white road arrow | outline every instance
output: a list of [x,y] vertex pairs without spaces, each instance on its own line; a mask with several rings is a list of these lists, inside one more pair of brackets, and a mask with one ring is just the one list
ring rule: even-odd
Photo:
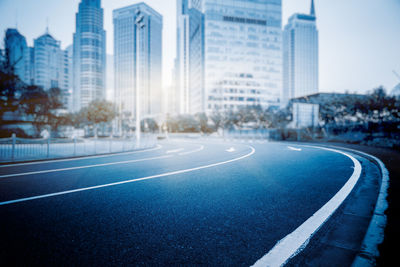
[[302,149],[289,146],[288,147],[289,149],[295,151],[302,151]]

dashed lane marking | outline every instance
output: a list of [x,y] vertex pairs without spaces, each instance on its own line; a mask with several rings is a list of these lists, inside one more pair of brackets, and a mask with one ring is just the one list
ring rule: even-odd
[[204,150],[204,145],[201,145],[199,148],[191,151],[179,153],[180,156],[186,155],[198,152]]
[[169,150],[165,153],[169,154],[176,153],[180,152],[184,150],[184,148],[178,148],[180,149]]
[[301,148],[297,148],[290,146],[288,146],[288,150],[289,149],[293,151],[302,151],[302,149]]

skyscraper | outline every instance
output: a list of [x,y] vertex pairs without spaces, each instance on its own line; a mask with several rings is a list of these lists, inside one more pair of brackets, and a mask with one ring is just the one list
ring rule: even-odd
[[101,0],[82,0],[79,6],[79,10],[76,16],[76,31],[73,37],[74,41],[73,45],[74,63],[74,110],[77,111],[86,106],[95,99],[105,99],[106,95],[105,89],[106,81],[106,33],[103,26],[103,10],[101,7]]
[[34,40],[34,84],[41,87],[46,90],[53,88],[60,88],[60,90],[63,85],[62,80],[62,75],[63,73],[61,67],[62,67],[63,55],[62,51],[60,47],[60,41],[55,40],[48,32]]
[[9,64],[14,68],[14,72],[21,80],[27,84],[31,84],[30,61],[30,52],[25,37],[19,33],[17,29],[7,29],[4,41],[6,52],[9,60]]
[[46,90],[53,88],[60,88],[62,95],[62,101],[65,109],[70,109],[71,101],[71,97],[70,93],[72,78],[71,67],[72,63],[71,54],[71,49],[67,50],[61,50],[61,43],[55,39],[47,32],[45,34],[34,40],[33,57],[31,66],[33,70],[33,84],[41,87]]
[[[136,89],[139,93],[141,115],[147,117],[160,115],[162,111],[162,90],[161,86],[162,77],[161,73],[162,57],[162,35],[163,19],[161,15],[149,6],[143,3],[133,5],[115,10],[113,11],[114,33],[114,58],[115,100],[121,111],[126,112],[133,118],[135,116],[136,102]],[[138,23],[140,19],[140,27]]]
[[220,110],[235,109],[239,107],[259,105],[263,107],[278,106],[280,96],[282,79],[281,18],[281,0],[204,0],[203,9],[205,16],[205,93],[207,110]]
[[201,11],[202,0],[177,0],[177,56],[175,70],[176,70],[175,83],[173,95],[176,98],[174,102],[177,106],[177,113],[186,114],[193,114],[205,111],[204,71],[204,16]]
[[310,14],[295,14],[290,17],[288,23],[285,27],[283,37],[283,53],[284,63],[282,101],[282,105],[286,105],[290,99],[317,93],[319,89],[318,82],[318,30],[316,26],[316,18],[314,1],[312,0]]

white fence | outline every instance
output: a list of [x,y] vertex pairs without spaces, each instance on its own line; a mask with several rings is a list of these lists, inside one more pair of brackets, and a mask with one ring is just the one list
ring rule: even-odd
[[93,138],[83,139],[79,138],[69,139],[27,139],[19,138],[14,135],[10,138],[6,138],[0,139],[0,162],[7,162],[57,158],[81,156],[94,155],[130,151],[154,147],[157,141],[156,136],[152,134],[143,134],[139,145],[137,143],[135,138]]

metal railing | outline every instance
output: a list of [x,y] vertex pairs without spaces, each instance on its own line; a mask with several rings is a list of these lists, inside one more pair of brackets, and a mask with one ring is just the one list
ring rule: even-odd
[[14,134],[9,138],[4,138],[0,139],[0,162],[7,162],[33,160],[57,158],[94,155],[113,153],[124,152],[155,147],[157,140],[156,135],[152,134],[143,134],[139,145],[137,145],[135,137],[117,138],[84,138],[62,139],[55,139],[51,138],[45,139],[31,139],[19,138]]
[[228,130],[224,131],[223,136],[226,139],[242,139],[261,140],[270,140],[271,130],[267,129],[238,129],[236,130]]

